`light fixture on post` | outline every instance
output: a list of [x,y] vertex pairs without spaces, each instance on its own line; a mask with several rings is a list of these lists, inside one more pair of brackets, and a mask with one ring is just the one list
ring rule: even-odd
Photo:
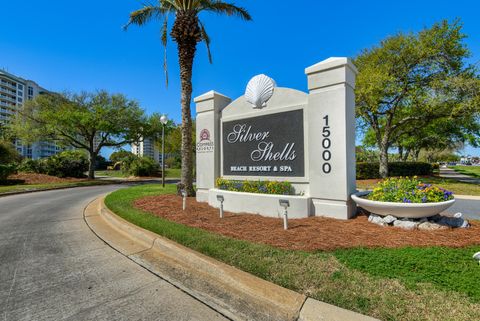
[[289,201],[284,199],[280,199],[279,201],[279,205],[284,208],[284,230],[287,230],[288,228],[288,214],[287,209],[290,205],[289,206]]
[[186,210],[186,206],[187,194],[186,190],[182,190],[181,193],[183,199],[182,206],[184,212]]
[[220,203],[220,218],[223,218],[224,217],[223,204],[224,200],[224,196],[222,195],[217,195],[217,199]]
[[162,123],[162,186],[165,187],[165,125],[167,124],[168,120],[167,116],[166,115],[162,115],[160,118],[160,122]]

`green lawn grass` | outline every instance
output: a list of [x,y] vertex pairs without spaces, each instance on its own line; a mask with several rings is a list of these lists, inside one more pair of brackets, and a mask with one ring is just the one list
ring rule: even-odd
[[478,178],[480,178],[480,166],[453,166],[450,168],[452,168],[457,172],[470,176]]
[[[480,196],[480,186],[479,184],[460,182],[453,179],[443,178],[432,176],[430,177],[421,177],[420,180],[425,183],[433,184],[451,191],[455,194],[462,195],[471,195]],[[368,181],[361,180],[357,180],[357,188],[367,190],[371,190],[375,184]]]
[[[125,178],[131,176],[126,173],[120,170],[106,170],[102,171],[96,171],[95,174],[97,176],[105,176],[112,177]],[[167,169],[165,170],[166,174],[166,178],[180,178],[181,174],[181,169]]]
[[3,185],[5,186],[0,185],[0,194],[6,194],[10,193],[28,191],[45,190],[68,187],[74,187],[89,186],[98,185],[111,184],[110,182],[100,181],[81,181],[79,182],[66,182],[60,183],[38,184],[29,184],[7,185]]
[[451,249],[435,247],[424,248],[382,249],[358,249],[340,250],[333,252],[309,252],[284,250],[265,245],[229,238],[196,228],[189,227],[163,219],[137,209],[132,206],[133,200],[146,196],[167,193],[174,193],[176,187],[168,184],[164,190],[160,185],[144,185],[117,191],[106,197],[106,205],[117,214],[133,223],[228,264],[285,287],[323,301],[385,320],[480,320],[480,288],[477,283],[480,278],[480,267],[470,256],[480,248]]
[[166,178],[180,178],[181,176],[181,169],[177,169],[171,168],[170,169],[166,169]]
[[120,170],[103,170],[101,171],[95,171],[95,176],[105,176],[112,177],[125,178],[129,176],[129,175]]

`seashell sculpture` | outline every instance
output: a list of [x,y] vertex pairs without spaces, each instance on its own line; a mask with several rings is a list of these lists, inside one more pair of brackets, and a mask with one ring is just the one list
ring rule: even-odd
[[263,74],[259,74],[261,75],[254,76],[248,83],[246,88],[245,97],[248,103],[252,104],[253,108],[260,108],[265,107],[267,102],[272,96],[276,85],[275,81],[271,78]]

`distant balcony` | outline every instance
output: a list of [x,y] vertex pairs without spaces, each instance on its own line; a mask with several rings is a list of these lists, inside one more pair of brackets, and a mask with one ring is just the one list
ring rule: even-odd
[[12,89],[16,90],[17,88],[16,84],[12,83],[8,81],[6,81],[2,79],[0,82],[1,85],[6,87]]
[[16,99],[11,97],[12,96],[8,96],[0,93],[0,98],[2,99],[6,99],[4,100],[10,101],[15,103],[16,101]]

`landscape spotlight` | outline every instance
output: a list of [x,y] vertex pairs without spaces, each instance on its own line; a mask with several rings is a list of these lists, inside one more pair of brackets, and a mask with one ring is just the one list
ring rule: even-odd
[[217,199],[220,203],[220,218],[223,218],[224,216],[223,208],[224,196],[222,195],[217,195]]
[[279,205],[284,208],[284,230],[287,230],[288,228],[288,213],[287,209],[290,205],[288,200],[282,199],[279,200]]
[[186,204],[187,194],[186,190],[181,190],[181,194],[183,198],[183,203],[182,205],[184,212],[186,208]]
[[478,252],[474,254],[473,257],[474,259],[478,260],[478,261],[480,265],[480,252]]

